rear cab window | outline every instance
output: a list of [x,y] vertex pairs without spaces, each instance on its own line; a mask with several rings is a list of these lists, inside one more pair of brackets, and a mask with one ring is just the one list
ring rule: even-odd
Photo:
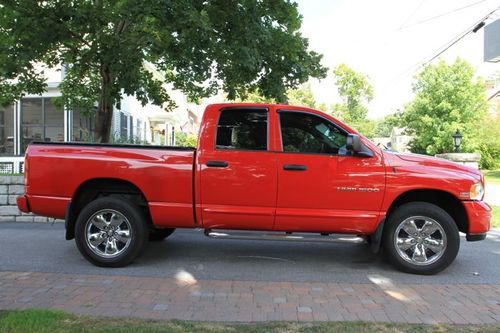
[[266,151],[268,148],[268,111],[265,109],[258,109],[241,108],[237,109],[223,109],[220,114],[216,131],[216,149],[221,150],[239,150]]

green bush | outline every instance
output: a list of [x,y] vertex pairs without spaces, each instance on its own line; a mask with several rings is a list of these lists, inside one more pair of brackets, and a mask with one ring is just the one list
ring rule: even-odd
[[182,132],[176,132],[176,137],[175,142],[176,146],[189,147],[197,148],[197,136],[193,134],[186,134]]
[[485,119],[481,125],[479,133],[477,139],[479,143],[479,152],[481,153],[480,168],[483,169],[495,169],[500,168],[500,115],[488,115]]
[[115,135],[112,135],[110,139],[110,143],[115,144],[123,144],[142,145],[150,145],[150,143],[145,140],[143,140],[136,136],[132,136],[131,138],[123,138],[118,134],[120,133],[115,133]]
[[498,146],[493,146],[487,143],[482,142],[479,147],[481,156],[480,165],[480,169],[492,170],[500,167],[500,150]]

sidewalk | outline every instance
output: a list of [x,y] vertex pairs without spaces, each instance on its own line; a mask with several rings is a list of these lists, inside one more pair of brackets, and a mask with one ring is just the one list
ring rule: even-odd
[[426,284],[398,285],[382,277],[372,277],[369,284],[287,282],[263,282],[216,280],[196,280],[188,274],[180,274],[174,279],[136,277],[20,272],[0,272],[0,309],[47,308],[61,309],[72,313],[109,316],[127,316],[157,319],[173,319],[203,321],[249,322],[260,321],[348,321],[357,320],[381,322],[478,324],[500,323],[500,285],[461,284],[453,285]]

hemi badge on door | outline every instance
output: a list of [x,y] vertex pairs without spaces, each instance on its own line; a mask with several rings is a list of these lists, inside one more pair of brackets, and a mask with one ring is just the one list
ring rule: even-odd
[[336,188],[338,191],[351,192],[357,192],[355,191],[362,192],[367,192],[369,193],[378,192],[381,190],[378,188],[365,188],[347,187],[338,187]]
[[337,190],[340,191],[354,192],[357,191],[357,188],[353,187],[337,187]]
[[381,190],[378,188],[358,188],[358,191],[361,192],[378,192]]

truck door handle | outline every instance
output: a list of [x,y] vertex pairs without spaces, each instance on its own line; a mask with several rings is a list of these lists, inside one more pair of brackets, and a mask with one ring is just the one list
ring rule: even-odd
[[229,163],[225,161],[207,161],[206,164],[207,167],[221,168],[225,168],[229,166]]
[[290,164],[285,164],[283,167],[284,170],[293,171],[305,171],[307,170],[307,166],[306,165]]

